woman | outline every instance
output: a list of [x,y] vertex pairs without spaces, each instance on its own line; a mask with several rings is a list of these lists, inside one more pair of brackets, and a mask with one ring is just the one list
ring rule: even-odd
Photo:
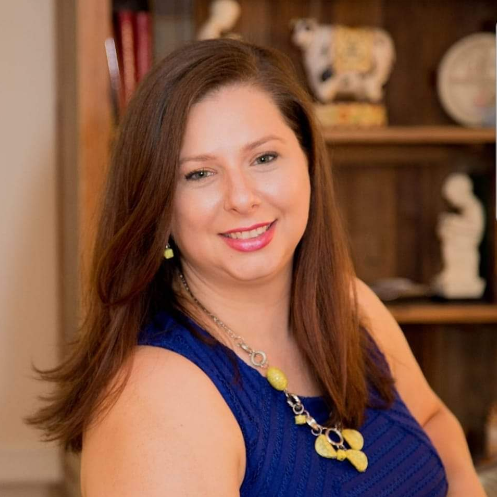
[[117,139],[94,253],[93,274],[86,326],[70,358],[59,368],[43,375],[61,386],[49,405],[29,421],[44,427],[50,438],[61,440],[67,449],[82,453],[82,488],[84,497],[192,495],[212,496],[329,495],[447,495],[482,495],[460,425],[427,385],[397,324],[372,292],[354,274],[337,211],[326,148],[313,115],[310,97],[294,82],[292,64],[280,52],[232,40],[194,42],[172,53],[147,77],[130,106]]

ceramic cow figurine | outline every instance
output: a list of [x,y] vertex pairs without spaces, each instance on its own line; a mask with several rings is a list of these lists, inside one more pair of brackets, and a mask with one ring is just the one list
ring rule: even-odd
[[351,28],[339,25],[319,25],[315,19],[296,19],[291,22],[293,43],[302,49],[305,66],[310,85],[317,98],[324,103],[330,102],[341,96],[347,96],[357,100],[364,100],[375,103],[380,101],[383,96],[383,86],[388,79],[395,59],[395,49],[392,39],[386,31],[378,28]]

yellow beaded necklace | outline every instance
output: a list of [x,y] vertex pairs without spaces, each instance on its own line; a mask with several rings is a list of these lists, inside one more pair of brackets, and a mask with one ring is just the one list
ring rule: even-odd
[[[288,381],[283,371],[268,364],[267,357],[263,351],[253,349],[245,343],[242,337],[236,334],[218,318],[204,307],[192,293],[183,274],[179,272],[179,277],[185,289],[198,307],[213,320],[216,325],[228,334],[243,351],[249,354],[252,365],[266,370],[266,378],[272,387],[284,393],[288,404],[292,409],[295,416],[295,424],[300,425],[308,425],[311,429],[312,434],[317,437],[315,443],[315,450],[321,457],[342,461],[346,459],[360,472],[364,472],[369,464],[366,454],[361,450],[365,442],[360,432],[350,429],[341,429],[337,426],[330,428],[321,425],[308,413],[299,397],[287,390]],[[331,435],[337,436],[337,440],[332,439]],[[345,447],[346,441],[350,448]]]

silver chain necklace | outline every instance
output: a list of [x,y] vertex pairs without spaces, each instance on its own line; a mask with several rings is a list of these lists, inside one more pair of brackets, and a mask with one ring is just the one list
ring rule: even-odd
[[[350,429],[341,429],[336,425],[331,428],[320,425],[309,413],[305,408],[300,398],[286,389],[287,379],[284,373],[276,367],[269,366],[266,353],[262,351],[251,348],[242,337],[234,332],[216,316],[206,308],[194,295],[190,289],[183,274],[179,272],[180,279],[186,291],[198,307],[220,328],[231,337],[237,346],[250,356],[250,360],[253,366],[267,370],[266,378],[273,388],[283,392],[286,397],[287,404],[292,408],[297,425],[308,425],[311,429],[311,433],[316,437],[315,450],[320,456],[341,461],[348,459],[358,471],[364,472],[368,464],[367,456],[362,450],[364,443],[363,437],[358,431]],[[346,441],[350,448],[345,447]],[[332,434],[337,440],[331,438]]]

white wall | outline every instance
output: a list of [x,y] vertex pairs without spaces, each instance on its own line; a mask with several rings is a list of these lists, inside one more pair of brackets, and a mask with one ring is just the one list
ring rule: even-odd
[[47,391],[47,387],[32,379],[30,361],[43,368],[54,366],[59,355],[58,346],[60,333],[58,293],[58,225],[57,202],[56,134],[55,0],[16,0],[3,2],[0,23],[0,382],[0,487],[7,482],[54,482],[62,478],[60,453],[56,448],[39,442],[40,433],[22,423],[21,417],[31,412],[37,404],[36,396]]

